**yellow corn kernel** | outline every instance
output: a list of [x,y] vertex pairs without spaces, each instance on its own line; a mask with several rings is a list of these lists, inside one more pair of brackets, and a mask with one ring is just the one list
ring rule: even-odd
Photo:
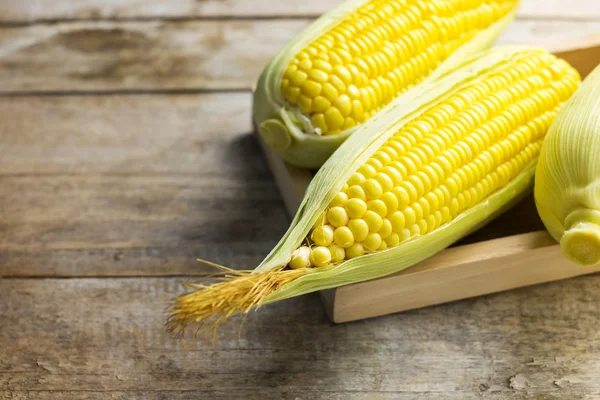
[[316,267],[324,267],[330,264],[332,257],[330,250],[327,247],[321,246],[311,249],[310,262]]
[[333,200],[331,201],[330,206],[334,207],[335,206],[339,206],[343,207],[345,206],[347,201],[348,201],[348,195],[343,191],[339,191],[341,192],[337,193]]
[[354,237],[352,231],[346,226],[342,226],[335,229],[334,234],[334,243],[340,247],[347,248],[351,246],[354,242]]
[[345,249],[339,246],[335,245],[329,245],[328,248],[330,252],[331,256],[331,262],[334,263],[343,261],[345,258]]
[[368,211],[369,210],[371,210],[376,213],[383,218],[387,215],[388,211],[386,204],[381,200],[371,200],[366,203]]
[[383,220],[381,216],[373,211],[369,210],[365,213],[364,219],[367,224],[369,227],[370,232],[377,232],[380,230],[383,223]]
[[310,259],[311,251],[309,247],[303,246],[295,250],[292,254],[291,260],[288,264],[290,268],[294,269],[307,268],[312,266]]
[[350,218],[362,218],[365,214],[367,210],[368,205],[365,201],[358,198],[352,198],[347,201],[345,205],[345,209],[347,213]]
[[352,109],[352,104],[350,98],[346,95],[340,95],[333,103],[333,107],[334,107],[340,112],[342,116],[346,117],[351,114],[350,113]]
[[322,88],[321,84],[311,80],[307,80],[302,83],[301,88],[301,93],[306,96],[310,99],[312,100],[318,96],[320,95]]
[[393,230],[392,224],[390,220],[386,218],[384,218],[382,224],[382,225],[378,232],[382,239],[386,239],[390,235],[392,234]]
[[346,259],[349,259],[357,257],[364,255],[365,251],[363,245],[359,243],[355,243],[347,248],[345,254]]
[[366,180],[363,186],[363,188],[367,197],[367,199],[379,199],[383,194],[383,190],[380,184],[377,180],[371,178],[367,180]]
[[[340,111],[335,108],[331,107],[324,113],[326,123],[330,131],[336,130],[342,127],[344,122],[344,118]],[[302,103],[298,105],[302,108]]]
[[390,191],[383,194],[381,200],[385,206],[386,212],[385,214],[390,213],[391,213],[397,210],[399,205],[399,201],[397,197]]
[[364,190],[361,186],[357,185],[350,185],[346,193],[347,193],[348,197],[352,199],[353,198],[362,199],[360,200],[366,201],[366,195]]
[[[313,114],[311,116],[311,122],[313,117],[314,118],[315,115],[320,115],[331,107],[331,102],[326,98],[320,95],[318,95],[313,99],[312,104],[312,108],[311,110]],[[319,128],[321,127],[319,126],[315,126]],[[313,122],[313,127],[315,127],[314,124]]]
[[348,224],[348,227],[351,231],[356,242],[362,242],[366,238],[369,233],[369,225],[365,221],[365,220],[361,218],[351,219]]
[[385,241],[389,248],[390,247],[394,247],[400,243],[400,238],[398,234],[399,233],[392,233],[389,237],[385,239]]
[[345,208],[338,206],[336,206],[329,209],[327,213],[327,219],[329,223],[335,227],[345,226],[348,222],[349,218]]
[[367,249],[371,251],[376,251],[380,246],[382,241],[381,236],[377,233],[369,233],[363,242],[363,246]]
[[311,240],[319,246],[328,246],[333,243],[334,233],[334,228],[330,225],[324,225],[314,229],[311,235]]

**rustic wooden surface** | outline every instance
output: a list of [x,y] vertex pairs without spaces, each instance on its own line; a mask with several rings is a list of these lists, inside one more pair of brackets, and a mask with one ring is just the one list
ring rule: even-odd
[[[84,0],[4,0],[0,2],[0,400],[9,399],[371,399],[600,399],[600,333],[599,329],[600,276],[594,275],[376,319],[335,326],[330,323],[316,294],[268,306],[248,317],[241,332],[236,318],[220,332],[216,343],[188,335],[180,340],[164,332],[163,306],[180,290],[180,281],[207,269],[193,260],[199,256],[238,268],[254,267],[282,235],[288,222],[281,198],[251,133],[249,88],[267,59],[312,18],[339,1],[196,0]],[[600,7],[595,0],[524,0],[518,20],[501,40],[540,43],[558,36],[573,37],[600,31]]]

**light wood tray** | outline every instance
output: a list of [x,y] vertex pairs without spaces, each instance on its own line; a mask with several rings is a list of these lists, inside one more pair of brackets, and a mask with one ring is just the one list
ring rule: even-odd
[[[526,286],[588,274],[600,271],[600,265],[590,268],[581,267],[567,261],[561,256],[559,246],[544,229],[534,205],[533,198],[529,196],[515,207],[485,227],[460,241],[453,246],[422,262],[401,272],[382,278],[323,291],[321,296],[331,320],[338,323],[378,316]],[[294,215],[314,172],[286,164],[259,139],[268,163],[280,190],[289,214]],[[547,48],[568,61],[585,77],[600,61],[600,36],[583,39],[576,44],[550,44]]]

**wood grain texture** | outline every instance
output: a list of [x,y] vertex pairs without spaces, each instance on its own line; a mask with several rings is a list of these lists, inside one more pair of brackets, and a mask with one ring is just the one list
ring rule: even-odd
[[197,257],[238,268],[253,268],[270,250],[283,232],[289,220],[251,129],[249,111],[250,95],[241,93],[167,96],[108,96],[20,98],[0,98],[0,256],[0,276],[186,274],[206,273],[207,268],[196,262]]
[[231,178],[256,173],[256,178],[266,180],[270,177],[257,142],[252,134],[251,115],[251,95],[246,93],[171,95],[73,96],[59,96],[0,98],[0,175],[70,174],[159,174],[219,176]]
[[[203,337],[195,338],[189,333],[181,341],[163,331],[164,318],[160,312],[166,301],[178,291],[178,280],[164,278],[36,280],[18,279],[0,280],[0,338],[10,346],[0,346],[0,398],[10,399],[133,398],[164,399],[350,399],[479,399],[483,397],[507,399],[591,399],[600,397],[599,365],[600,341],[597,311],[600,304],[600,276],[590,276],[406,313],[367,321],[334,326],[329,324],[317,296],[311,295],[267,306],[246,318],[241,335],[237,318],[221,330],[214,345]],[[77,307],[63,306],[77,302]]]
[[[174,0],[167,1],[147,0],[82,0],[72,1],[50,0],[30,0],[26,2],[19,0],[3,0],[0,4],[0,22],[33,22],[42,20],[115,19],[177,18],[256,17],[317,16],[340,4],[342,0],[307,0],[300,2],[289,0],[276,1],[264,0]],[[572,0],[567,4],[560,0],[522,0],[519,14],[519,18],[554,18],[591,19],[600,17],[600,5],[596,2],[585,0]]]
[[[187,21],[101,22],[82,22],[0,28],[0,94],[17,93],[159,91],[249,90],[254,84],[265,65],[288,41],[309,24],[311,20],[240,20],[236,21]],[[502,37],[498,43],[522,43],[539,45],[559,39],[580,38],[600,31],[600,20],[593,22],[543,21],[516,21]]]

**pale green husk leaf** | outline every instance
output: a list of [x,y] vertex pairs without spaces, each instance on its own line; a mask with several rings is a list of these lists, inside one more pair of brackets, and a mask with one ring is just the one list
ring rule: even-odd
[[597,67],[584,81],[578,90],[563,107],[550,127],[542,148],[536,173],[535,198],[539,214],[546,227],[555,240],[560,242],[565,256],[581,264],[596,264],[600,255],[600,67]]

